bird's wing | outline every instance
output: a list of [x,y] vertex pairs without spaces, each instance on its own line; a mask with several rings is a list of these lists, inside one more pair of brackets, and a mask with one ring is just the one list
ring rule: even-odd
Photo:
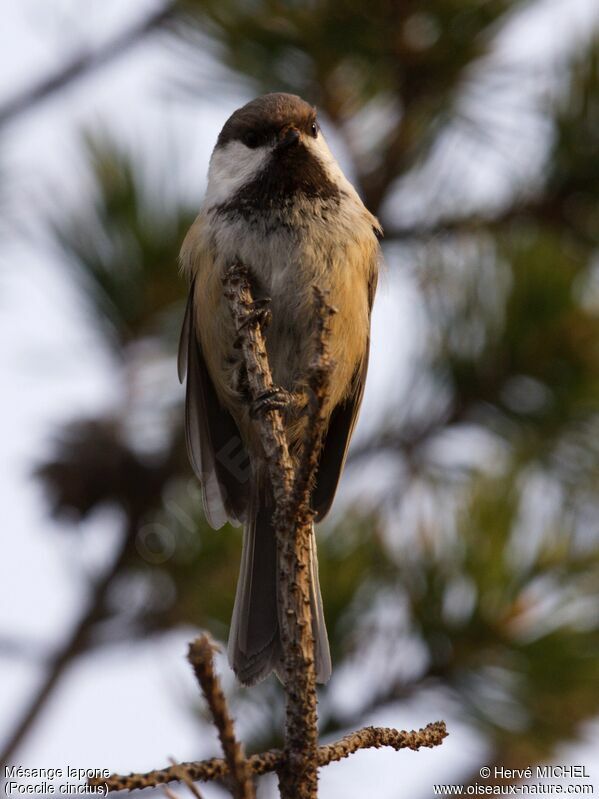
[[[317,515],[316,520],[321,521],[330,510],[345,462],[349,445],[358,416],[363,396],[368,367],[369,349],[369,339],[365,354],[353,377],[351,391],[344,401],[338,404],[332,412],[319,463],[315,487],[312,496],[313,508]],[[377,267],[373,264],[368,289],[369,312],[371,312],[377,283]]]
[[192,467],[201,483],[205,515],[211,526],[217,530],[228,521],[238,525],[245,515],[248,490],[248,471],[245,465],[247,458],[237,426],[232,416],[220,403],[208,370],[196,330],[196,317],[194,294],[194,284],[192,281],[179,343],[178,365],[179,377],[182,382],[187,375],[185,410],[185,427],[187,450]]

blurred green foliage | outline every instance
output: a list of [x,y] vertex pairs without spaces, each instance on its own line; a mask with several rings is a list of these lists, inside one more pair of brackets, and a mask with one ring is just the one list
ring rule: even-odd
[[[466,1],[442,0],[429,4],[380,0],[373,6],[351,0],[299,3],[263,2],[179,0],[178,6],[185,14],[178,32],[191,49],[191,58],[208,36],[225,66],[252,83],[258,92],[278,90],[296,93],[321,107],[340,130],[348,134],[348,126],[357,115],[380,102],[385,108],[388,124],[383,124],[383,136],[370,136],[365,146],[344,137],[351,148],[357,173],[357,182],[369,208],[376,214],[392,182],[426,151],[451,108],[456,90],[472,62],[487,51],[489,35],[502,14],[519,4],[512,0]],[[193,86],[193,70],[186,81]]]
[[164,333],[169,314],[178,314],[182,287],[173,277],[174,257],[187,230],[195,217],[197,210],[181,207],[173,199],[173,192],[165,173],[163,185],[149,185],[142,164],[130,154],[123,153],[106,137],[86,136],[85,140],[95,195],[92,206],[83,208],[66,219],[62,216],[52,219],[51,228],[55,242],[60,246],[100,326],[108,325],[112,332],[115,352],[120,354],[127,343],[150,335]]
[[[365,485],[386,469],[384,501],[347,507],[325,527],[319,545],[323,590],[337,673],[367,660],[362,705],[350,715],[324,687],[320,718],[325,732],[354,723],[379,707],[433,688],[440,700],[485,736],[493,762],[512,769],[549,759],[599,712],[599,287],[597,267],[599,192],[597,124],[599,104],[599,36],[563,65],[559,87],[523,113],[540,115],[547,125],[546,158],[533,187],[519,188],[494,212],[457,206],[440,220],[431,210],[400,230],[390,221],[387,254],[391,271],[408,262],[426,320],[422,333],[426,340],[402,408],[388,417],[352,455]],[[203,81],[195,48],[210,41],[232,84],[241,77],[253,93],[283,88],[317,103],[345,147],[361,192],[373,212],[393,212],[398,180],[411,178],[414,193],[427,192],[425,164],[461,112],[461,98],[487,70],[496,37],[523,3],[506,0],[355,3],[350,0],[298,3],[180,0],[171,34],[179,45],[188,89]],[[212,532],[201,517],[201,503],[183,452],[180,408],[163,416],[164,449],[149,456],[136,451],[126,433],[131,407],[126,405],[111,419],[73,428],[77,446],[62,446],[40,472],[55,498],[55,510],[84,517],[104,502],[119,506],[127,517],[125,553],[89,629],[88,647],[108,639],[93,636],[99,620],[112,622],[109,641],[195,623],[225,639],[232,606],[240,545],[239,532]],[[176,256],[192,210],[144,179],[139,164],[110,144],[87,141],[95,185],[93,203],[52,221],[52,231],[110,344],[126,361],[131,343],[158,338],[170,364],[186,288],[176,276]],[[281,696],[271,681],[251,692],[241,691],[235,701],[256,747],[277,741]],[[115,461],[137,464],[115,486]],[[99,470],[94,451],[101,451],[109,467]],[[504,85],[520,81],[516,73],[504,75]]]

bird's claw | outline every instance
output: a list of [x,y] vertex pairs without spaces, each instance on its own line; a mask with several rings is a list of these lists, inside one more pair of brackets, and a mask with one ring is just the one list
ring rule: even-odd
[[250,305],[243,321],[239,327],[242,328],[257,322],[264,330],[270,323],[272,316],[270,309],[271,298],[267,297],[252,301]]
[[292,395],[287,391],[279,387],[274,387],[259,394],[251,404],[250,409],[250,414],[251,418],[255,418],[264,413],[274,410],[284,410],[288,407]]

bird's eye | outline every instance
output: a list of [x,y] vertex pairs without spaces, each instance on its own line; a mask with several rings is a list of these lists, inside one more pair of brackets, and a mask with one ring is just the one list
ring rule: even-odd
[[312,122],[310,130],[313,137],[313,138],[317,138],[319,128],[317,122]]
[[243,144],[250,148],[254,148],[257,147],[259,142],[257,133],[253,131],[247,131],[242,138]]

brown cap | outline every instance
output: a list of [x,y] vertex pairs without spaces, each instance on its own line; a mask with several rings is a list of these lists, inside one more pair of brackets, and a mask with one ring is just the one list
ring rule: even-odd
[[224,126],[217,140],[217,147],[221,147],[231,141],[238,140],[243,141],[247,146],[255,147],[275,139],[278,133],[287,126],[292,126],[308,134],[316,120],[316,109],[296,95],[281,93],[269,93],[254,99],[233,113]]

